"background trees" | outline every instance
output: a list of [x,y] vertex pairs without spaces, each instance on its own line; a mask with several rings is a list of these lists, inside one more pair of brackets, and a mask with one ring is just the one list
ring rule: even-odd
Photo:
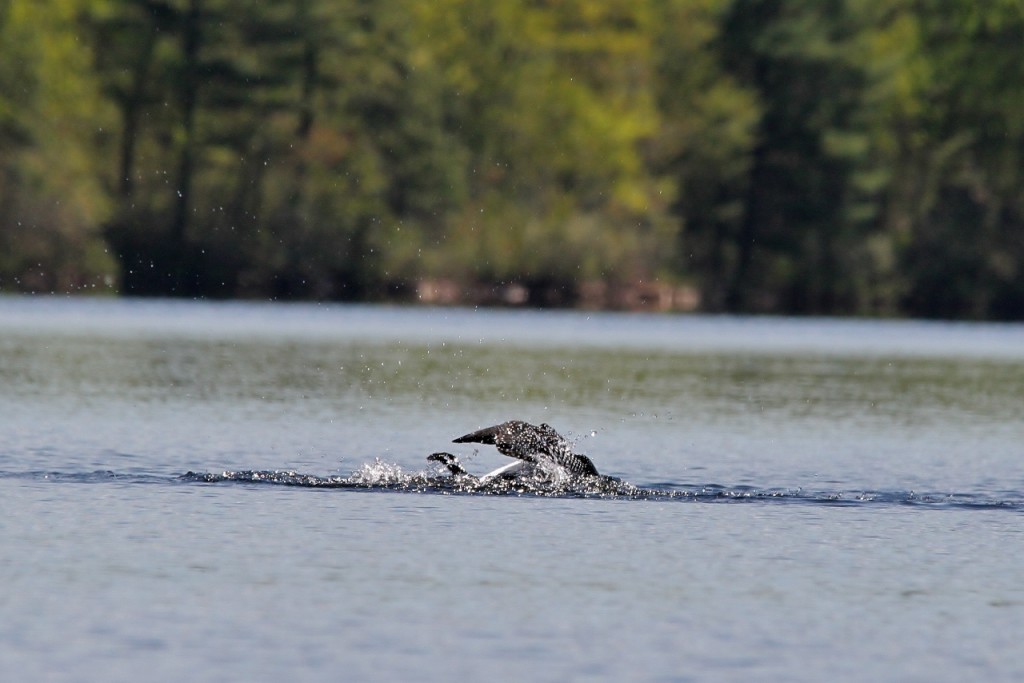
[[1024,29],[1024,5],[1003,0],[984,4],[922,0],[906,8],[918,18],[920,102],[905,123],[924,132],[919,137],[902,140],[901,170],[917,177],[911,201],[895,196],[892,201],[902,204],[898,217],[907,232],[900,260],[907,277],[905,308],[928,316],[1024,318],[1024,182],[1024,115],[1024,43],[1018,39]]
[[0,0],[0,288],[23,291],[117,290],[131,294],[353,299],[408,297],[423,278],[445,279],[463,293],[517,284],[530,304],[572,305],[592,286],[615,290],[653,281],[694,288],[704,310],[1024,319],[1024,185],[1020,159],[1024,137],[1024,11],[1016,1],[920,0],[562,0],[558,2],[307,0]]
[[102,224],[108,215],[110,199],[99,182],[103,161],[95,152],[93,135],[111,124],[107,103],[98,95],[89,46],[79,41],[79,19],[86,3],[80,0],[67,0],[38,3],[27,0],[0,0],[0,289],[56,291],[108,289],[117,285],[117,266],[101,236]]

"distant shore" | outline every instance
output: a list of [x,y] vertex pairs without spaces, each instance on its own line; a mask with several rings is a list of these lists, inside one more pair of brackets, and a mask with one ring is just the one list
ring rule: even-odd
[[701,304],[700,294],[695,287],[674,285],[656,281],[614,286],[600,281],[583,282],[575,289],[553,286],[532,287],[516,282],[493,285],[475,285],[467,287],[452,279],[442,278],[423,278],[416,283],[414,301],[422,304],[439,305],[479,305],[488,306],[577,308],[589,310],[660,311],[694,312]]

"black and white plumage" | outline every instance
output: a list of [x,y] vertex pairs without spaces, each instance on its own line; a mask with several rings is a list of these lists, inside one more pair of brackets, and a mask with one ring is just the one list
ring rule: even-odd
[[519,459],[478,477],[468,472],[462,465],[457,456],[446,452],[437,452],[428,456],[428,461],[437,462],[446,468],[453,477],[458,478],[473,480],[479,483],[488,483],[498,480],[515,480],[524,468],[529,467],[530,463]]
[[544,423],[538,426],[518,420],[512,420],[453,439],[453,443],[479,443],[495,445],[500,453],[529,463],[540,464],[554,464],[573,476],[590,475],[598,475],[598,470],[587,456],[574,453],[570,443],[548,424]]

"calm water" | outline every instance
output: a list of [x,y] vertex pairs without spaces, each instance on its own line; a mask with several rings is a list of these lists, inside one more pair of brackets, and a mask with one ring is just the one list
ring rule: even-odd
[[[1024,326],[279,305],[0,298],[0,681],[448,680],[1022,680],[1024,666]],[[424,459],[431,451],[451,450],[477,473],[505,463],[494,450],[449,443],[454,436],[510,418],[550,422],[623,485],[612,491],[565,490],[553,495],[454,491]]]

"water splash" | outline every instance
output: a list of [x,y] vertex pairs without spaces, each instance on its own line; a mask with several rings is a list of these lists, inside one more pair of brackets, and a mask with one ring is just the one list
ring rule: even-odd
[[539,467],[514,477],[485,481],[469,476],[454,476],[432,470],[425,472],[406,472],[400,466],[377,461],[364,465],[349,477],[324,478],[290,472],[265,471],[226,472],[218,475],[187,473],[181,480],[209,483],[243,482],[292,486],[351,488],[443,494],[506,495],[571,498],[594,498],[651,501],[675,501],[724,504],[753,504],[760,503],[825,505],[833,507],[908,506],[942,509],[1007,510],[1024,512],[1024,496],[1018,496],[890,490],[809,490],[802,488],[783,488],[710,484],[684,484],[668,482],[639,486],[613,477],[599,476],[572,477],[563,475],[552,478]]
[[612,477],[600,476],[551,476],[540,468],[525,470],[516,476],[483,481],[473,476],[454,476],[435,466],[423,471],[406,471],[400,466],[377,459],[363,465],[349,476],[324,476],[287,470],[245,470],[215,472],[192,472],[171,476],[140,472],[117,472],[109,470],[74,472],[46,471],[0,472],[0,479],[18,479],[57,484],[176,485],[246,485],[344,489],[448,495],[491,495],[655,501],[672,501],[719,504],[790,504],[841,507],[886,507],[897,506],[949,510],[996,510],[1024,512],[1024,494],[1002,490],[991,493],[926,492],[902,490],[821,490],[672,482],[668,481],[640,486]]
[[360,485],[369,487],[378,486],[385,487],[408,483],[411,477],[405,473],[399,465],[387,463],[378,458],[371,463],[365,463],[349,477],[348,481],[355,485]]

